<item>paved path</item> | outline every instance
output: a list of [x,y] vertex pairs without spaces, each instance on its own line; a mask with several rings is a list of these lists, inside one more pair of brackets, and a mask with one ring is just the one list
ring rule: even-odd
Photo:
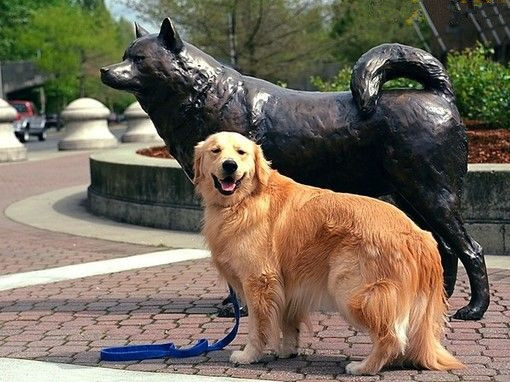
[[[56,233],[36,229],[11,221],[2,214],[0,218],[0,274],[12,273],[45,268],[116,257],[120,257],[151,251],[145,246],[116,243],[110,241],[89,239],[71,235]],[[89,182],[88,153],[80,153],[49,159],[0,165],[0,211],[4,211],[7,206],[16,201],[55,189],[83,184]]]
[[[217,275],[207,258],[171,264],[140,268],[0,291],[0,369],[35,368],[10,359],[20,359],[45,362],[48,370],[53,370],[55,362],[83,366],[96,366],[119,370],[276,380],[318,380],[331,379],[353,381],[510,381],[510,339],[509,335],[510,271],[493,268],[490,272],[492,303],[484,319],[477,322],[452,321],[443,341],[447,347],[468,365],[467,369],[447,373],[412,370],[389,370],[372,377],[353,377],[343,374],[347,361],[365,356],[370,348],[369,338],[350,327],[335,314],[314,314],[313,319],[313,333],[303,333],[300,356],[290,360],[276,360],[269,354],[257,365],[233,367],[228,361],[230,351],[240,347],[246,340],[246,318],[242,323],[239,336],[227,350],[185,360],[157,360],[121,363],[106,363],[98,361],[98,351],[105,346],[153,342],[172,341],[179,345],[187,345],[199,338],[219,339],[231,326],[232,320],[217,318],[214,313],[226,294],[226,287],[218,282]],[[38,229],[14,222],[2,215],[0,219],[0,274],[4,275],[154,252],[159,248],[86,238]],[[87,183],[88,179],[87,153],[23,163],[0,165],[0,211],[14,202],[41,193]],[[451,300],[452,312],[467,301],[466,276],[461,272],[456,293]],[[124,374],[116,380],[137,380],[140,374]]]

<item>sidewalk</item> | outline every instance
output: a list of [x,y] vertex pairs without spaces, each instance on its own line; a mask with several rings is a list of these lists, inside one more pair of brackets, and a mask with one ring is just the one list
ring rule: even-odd
[[[276,360],[268,354],[260,364],[235,367],[228,362],[230,352],[245,343],[247,334],[246,318],[242,322],[238,337],[226,350],[186,359],[117,363],[101,363],[98,358],[99,350],[105,346],[171,341],[179,345],[188,345],[200,338],[216,339],[221,337],[231,328],[232,320],[217,318],[214,313],[226,294],[226,285],[219,284],[217,275],[207,258],[147,267],[141,256],[140,264],[129,270],[74,278],[66,273],[68,280],[0,290],[0,381],[3,368],[13,373],[17,370],[47,370],[56,374],[53,362],[84,366],[98,366],[104,368],[104,378],[88,380],[139,380],[158,377],[161,373],[171,373],[176,381],[185,381],[184,377],[177,374],[293,381],[297,380],[394,381],[510,381],[510,339],[509,335],[510,269],[490,268],[492,303],[483,320],[476,322],[451,321],[443,343],[467,365],[466,369],[448,373],[411,370],[390,370],[371,377],[352,377],[344,374],[345,365],[351,360],[365,356],[370,348],[370,340],[365,334],[356,332],[335,314],[315,314],[313,318],[313,335],[303,331],[300,357],[288,360]],[[0,275],[4,275],[84,263],[88,266],[104,267],[104,263],[93,262],[156,252],[166,248],[108,241],[43,230],[15,222],[0,214]],[[47,159],[0,166],[0,208],[2,212],[11,204],[35,195],[88,183],[88,152]],[[462,269],[457,288],[450,302],[453,312],[467,302],[467,279]],[[116,370],[142,371],[146,374],[111,374]],[[168,263],[178,259],[173,252],[168,252]],[[90,370],[101,375],[97,369],[79,369],[84,376]],[[13,359],[45,362],[41,364],[17,361]],[[57,368],[62,372],[73,369]]]

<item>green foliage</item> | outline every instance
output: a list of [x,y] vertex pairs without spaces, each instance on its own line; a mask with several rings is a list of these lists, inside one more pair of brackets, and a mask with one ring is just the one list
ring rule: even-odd
[[423,45],[413,27],[413,19],[423,32],[427,35],[428,27],[424,26],[424,21],[419,18],[419,3],[415,0],[333,0],[332,5],[332,20],[331,35],[336,43],[332,49],[335,56],[342,64],[351,65],[364,53],[371,48],[382,43],[395,42],[416,46]]
[[[346,67],[340,70],[338,74],[328,81],[326,81],[319,77],[312,77],[311,81],[313,85],[321,91],[345,91],[350,90],[350,84],[352,68]],[[398,78],[386,82],[383,86],[384,89],[400,88],[404,88],[419,89],[423,88],[421,84],[413,80],[405,78]]]
[[11,29],[11,34],[17,37],[15,41],[18,52],[25,58],[34,60],[42,71],[47,72],[50,80],[44,85],[48,102],[47,111],[58,111],[75,98],[86,96],[93,97],[112,107],[123,108],[133,101],[133,97],[106,87],[99,81],[99,67],[118,61],[124,48],[126,29],[124,24],[115,22],[105,8],[103,0],[77,0],[75,1],[56,1],[39,9],[31,15],[27,23],[19,23]]
[[273,81],[279,80],[289,82],[302,76],[303,70],[308,70],[319,62],[328,60],[331,43],[325,21],[327,1],[319,0],[182,0],[124,0],[148,19],[159,23],[167,16],[171,16],[184,38],[221,61],[229,64],[245,74]]
[[343,67],[334,77],[327,81],[318,76],[314,76],[311,78],[311,82],[318,90],[323,91],[346,91],[350,89],[350,83],[352,68],[348,67]]
[[28,26],[31,18],[43,7],[57,4],[64,0],[25,0],[21,1],[5,0],[0,0],[0,60],[13,60],[23,58],[26,53],[17,43],[17,30]]
[[448,57],[448,70],[454,86],[459,110],[464,118],[483,121],[495,126],[510,128],[510,67],[489,59],[494,51],[479,44],[474,48],[459,52],[450,53]]
[[[482,121],[498,127],[510,128],[510,67],[494,61],[490,58],[494,51],[479,44],[475,48],[466,50],[462,52],[453,52],[449,54],[447,66],[455,92],[459,111],[464,118]],[[312,77],[312,84],[322,91],[346,91],[350,89],[351,67],[344,67],[335,77],[327,81],[318,77]],[[384,88],[422,88],[421,84],[406,78],[399,78],[384,83]]]

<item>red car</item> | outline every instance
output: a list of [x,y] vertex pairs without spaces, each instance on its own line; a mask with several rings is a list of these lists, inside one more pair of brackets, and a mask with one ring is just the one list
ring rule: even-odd
[[46,128],[46,119],[44,115],[39,115],[33,102],[24,100],[8,100],[9,104],[15,108],[17,112],[16,121],[13,123],[15,134],[21,142],[25,142],[29,140],[29,136],[32,135],[37,136],[40,141],[44,141],[47,137]]

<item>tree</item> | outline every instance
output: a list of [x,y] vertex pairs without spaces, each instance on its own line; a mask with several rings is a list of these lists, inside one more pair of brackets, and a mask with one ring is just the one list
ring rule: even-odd
[[49,109],[60,109],[71,100],[78,97],[90,96],[111,104],[112,91],[107,89],[100,82],[98,73],[101,66],[117,61],[122,52],[120,30],[118,26],[107,11],[102,1],[88,1],[71,3],[67,2],[41,8],[30,20],[30,27],[17,32],[18,38],[17,43],[26,51],[32,52],[32,57],[37,63],[40,68],[49,73],[52,78],[45,86],[49,98],[58,104],[49,105]]
[[324,21],[325,2],[306,0],[167,0],[153,0],[143,1],[125,0],[130,6],[135,8],[149,20],[158,22],[168,15],[174,20],[187,40],[217,58],[246,74],[273,80],[290,80],[300,74],[302,69],[311,67],[318,62],[327,60],[330,47]]
[[24,26],[27,26],[32,16],[36,14],[39,9],[48,6],[61,2],[63,0],[26,0],[20,1],[4,0],[0,0],[0,60],[13,60],[21,58],[27,53],[17,42],[18,35],[15,33]]
[[332,11],[332,23],[331,36],[336,42],[334,51],[335,55],[344,64],[351,65],[368,49],[385,42],[397,42],[420,47],[422,43],[413,27],[413,19],[418,20],[418,24],[422,24],[419,15],[419,5],[417,1],[413,0],[334,0],[331,7]]

